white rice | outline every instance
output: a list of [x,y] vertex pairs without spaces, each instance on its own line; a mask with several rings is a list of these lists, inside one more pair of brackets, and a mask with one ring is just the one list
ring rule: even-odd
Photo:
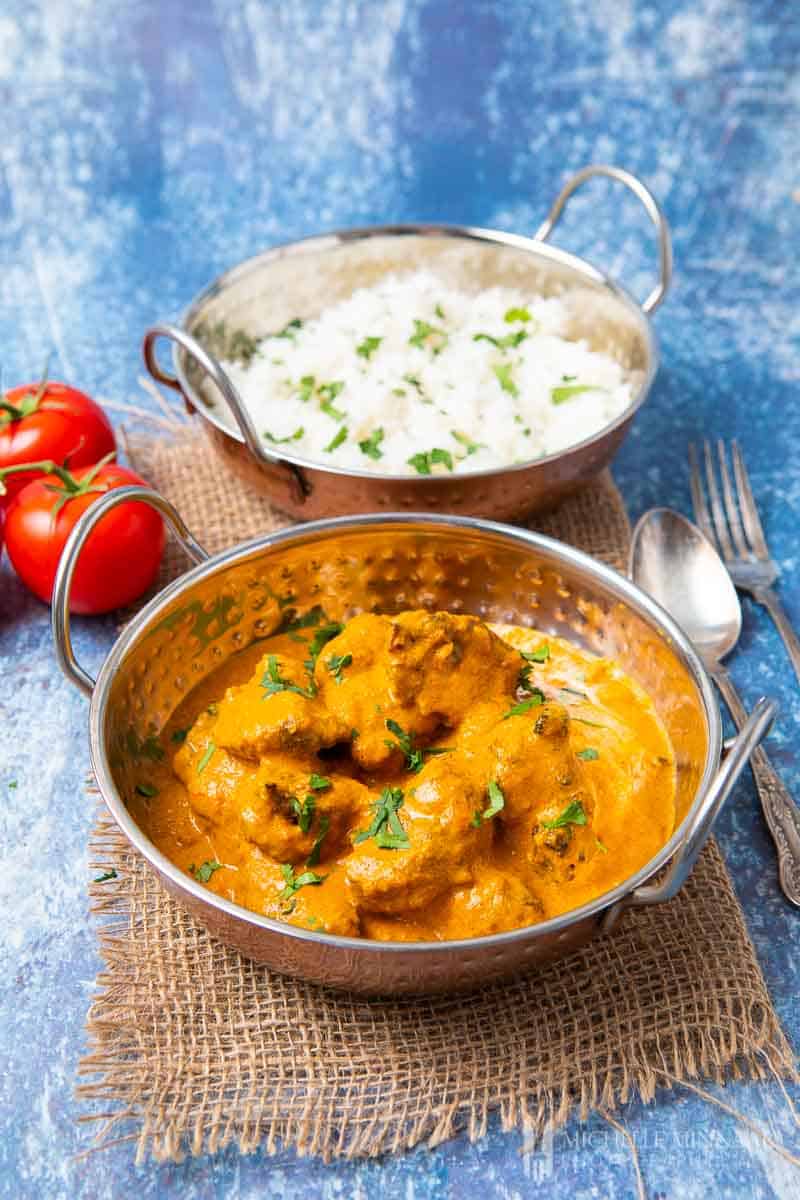
[[[632,402],[634,386],[629,374],[611,357],[567,336],[569,310],[564,299],[527,295],[516,289],[494,287],[473,296],[453,289],[427,271],[389,276],[328,308],[317,318],[292,324],[283,335],[263,337],[249,365],[227,360],[223,364],[252,414],[266,445],[293,454],[328,465],[394,474],[446,474],[450,470],[477,470],[523,462],[559,451],[594,434],[618,417]],[[508,342],[504,347],[495,345],[480,334]],[[414,322],[423,322],[437,332],[429,333]]]

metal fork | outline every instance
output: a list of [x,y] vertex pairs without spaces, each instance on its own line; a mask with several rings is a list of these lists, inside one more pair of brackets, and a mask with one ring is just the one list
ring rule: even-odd
[[742,455],[737,442],[732,440],[730,451],[736,488],[732,485],[724,440],[718,439],[717,450],[722,498],[717,483],[712,451],[708,441],[704,441],[703,450],[706,484],[711,511],[707,502],[696,447],[690,443],[689,454],[692,498],[696,522],[721,555],[736,587],[746,592],[767,609],[783,641],[799,681],[800,677],[800,642],[772,585],[779,576],[779,570],[770,555]]

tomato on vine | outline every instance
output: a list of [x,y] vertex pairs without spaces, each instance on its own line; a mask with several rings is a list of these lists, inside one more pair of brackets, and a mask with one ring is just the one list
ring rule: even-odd
[[[18,492],[5,512],[6,548],[15,571],[30,590],[45,602],[50,602],[57,568],[65,543],[80,517],[101,493],[133,484],[147,485],[134,471],[110,461],[111,453],[92,466],[72,471],[50,460],[19,464],[0,470],[0,493],[19,474],[42,473]],[[94,614],[110,611],[136,600],[154,581],[163,552],[165,534],[162,516],[141,501],[124,502],[104,516],[90,534],[80,554],[72,582],[69,607],[73,613]]]
[[[116,450],[115,438],[110,422],[101,408],[89,396],[64,384],[43,379],[39,384],[20,386],[0,395],[0,469],[40,460],[51,460],[60,464],[66,463],[73,469],[92,465]],[[7,488],[6,504],[36,476],[30,471],[10,476]]]

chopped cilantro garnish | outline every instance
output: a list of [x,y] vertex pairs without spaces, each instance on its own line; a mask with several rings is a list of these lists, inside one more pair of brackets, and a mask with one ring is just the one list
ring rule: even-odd
[[309,648],[310,660],[310,668],[308,662],[305,664],[306,668],[312,670],[320,653],[326,644],[341,633],[344,627],[341,623],[335,622],[328,622],[316,630]]
[[374,838],[378,847],[386,849],[405,849],[410,846],[410,842],[398,816],[398,811],[403,802],[403,792],[401,788],[383,788],[379,798],[372,806],[373,818],[368,828],[357,833],[353,839],[354,846],[370,838]]
[[465,434],[456,430],[451,430],[451,436],[465,448],[468,456],[472,455],[482,448],[486,448],[485,444],[475,442]]
[[300,398],[303,402],[307,402],[313,393],[316,385],[315,376],[308,375],[301,378],[299,382],[299,392]]
[[316,804],[315,797],[311,794],[307,794],[301,802],[297,797],[290,797],[290,807],[297,819],[297,823],[299,828],[302,833],[307,833],[310,829]]
[[320,817],[318,832],[306,861],[306,865],[310,867],[317,865],[320,859],[321,847],[329,830],[330,824],[330,817],[326,814],[322,814]]
[[535,688],[530,697],[525,699],[512,707],[504,714],[503,719],[507,719],[513,716],[522,715],[534,708],[542,705],[545,699],[544,695],[539,688]]
[[526,308],[520,307],[513,307],[508,309],[504,316],[505,323],[523,322],[527,322],[531,320],[531,314]]
[[384,722],[389,731],[395,734],[396,741],[385,739],[385,745],[391,749],[399,749],[406,759],[406,768],[415,773],[421,771],[424,761],[423,752],[413,748],[414,734],[403,730],[399,723],[390,718]]
[[410,845],[409,840],[404,830],[397,834],[384,825],[375,836],[376,845],[380,848],[389,850],[408,849]]
[[286,326],[280,331],[270,336],[277,338],[286,338],[291,340],[295,338],[296,334],[302,327],[303,321],[297,317],[288,322]]
[[403,380],[415,389],[421,401],[426,404],[432,405],[433,401],[426,395],[422,384],[418,376],[411,374],[404,374]]
[[326,877],[318,875],[312,871],[305,871],[295,877],[294,868],[289,864],[281,864],[281,871],[285,885],[280,894],[280,900],[290,902],[289,907],[284,911],[291,912],[294,907],[294,897],[297,891],[305,886],[321,884]]
[[419,475],[431,475],[431,467],[429,453],[425,452],[418,452],[407,460],[408,465],[413,466]]
[[531,690],[531,676],[532,664],[541,664],[548,660],[550,656],[549,645],[544,644],[532,652],[519,651],[526,664],[521,668],[519,678],[519,685],[526,690]]
[[551,389],[551,399],[553,404],[558,405],[567,401],[580,394],[593,391],[603,390],[593,385],[585,385],[571,384],[569,385],[555,387]]
[[434,310],[437,317],[442,320],[446,319],[445,317],[445,313],[440,303],[437,303]]
[[599,759],[599,752],[594,748],[588,747],[577,752],[576,757],[584,761],[594,761]]
[[320,410],[333,419],[337,421],[343,421],[347,414],[342,410],[334,406],[332,402],[328,401],[321,401],[320,406]]
[[453,469],[453,461],[451,453],[445,449],[433,448],[430,452],[430,461],[432,465],[440,463],[446,466],[451,473]]
[[214,742],[210,741],[208,744],[206,749],[197,765],[197,774],[201,773],[206,767],[211,759],[216,748]]
[[345,384],[341,381],[336,381],[326,384],[320,384],[317,389],[317,393],[320,399],[320,410],[334,419],[341,421],[345,419],[346,413],[341,410],[336,408],[333,402],[343,389]]
[[432,466],[438,463],[445,465],[449,471],[453,472],[453,459],[449,451],[439,448],[434,448],[429,451],[418,452],[407,460],[408,464],[415,468],[418,474],[428,476],[432,474]]
[[326,447],[324,447],[324,452],[331,453],[339,447],[346,440],[348,433],[348,426],[342,425]]
[[215,860],[207,860],[198,867],[191,863],[189,870],[199,882],[207,883],[215,872],[221,868],[222,864]]
[[332,786],[331,780],[326,777],[320,775],[312,772],[309,779],[309,787],[315,791],[324,791],[329,790]]
[[601,853],[606,854],[608,853],[608,849],[599,837],[595,837],[595,841],[596,849]]
[[517,347],[529,336],[526,330],[518,330],[508,334],[498,337],[483,332],[473,335],[473,341],[480,341],[485,340],[499,349],[504,350]]
[[94,878],[93,882],[97,883],[101,883],[118,877],[116,870],[113,868],[105,872]]
[[368,336],[357,346],[356,353],[367,360],[371,358],[372,354],[376,351],[384,338],[377,336]]
[[422,768],[426,757],[436,756],[451,752],[450,748],[443,747],[415,748],[415,735],[406,731],[394,720],[390,718],[385,721],[386,728],[396,736],[396,742],[385,738],[385,745],[391,749],[399,749],[404,756],[406,769],[413,773],[418,773]]
[[347,654],[340,656],[332,655],[325,664],[328,670],[335,680],[338,685],[343,682],[341,674],[342,670],[352,663],[352,654]]
[[382,452],[379,447],[384,438],[384,431],[382,427],[378,427],[372,432],[368,438],[359,441],[359,448],[365,455],[375,460],[382,458]]
[[448,341],[448,336],[445,331],[419,319],[414,319],[414,332],[409,339],[409,344],[421,349],[429,348],[434,355],[438,355],[445,347]]
[[531,664],[524,664],[519,671],[518,680],[518,688],[524,691],[530,691],[533,686],[530,673],[532,669]]
[[158,795],[158,789],[148,783],[137,783],[134,790],[141,796],[147,798],[152,798]]
[[549,830],[560,828],[572,824],[582,826],[587,825],[587,817],[580,800],[573,800],[566,807],[559,816],[550,822],[542,820],[541,823],[542,827]]
[[511,377],[511,364],[505,364],[494,364],[492,368],[495,375],[502,389],[513,397],[519,396],[519,389]]
[[17,789],[18,785],[18,781],[14,780],[10,780],[7,785],[9,790],[13,790]]
[[478,827],[484,822],[494,817],[504,809],[505,803],[505,798],[502,790],[497,782],[493,780],[489,782],[487,790],[489,801],[489,805],[481,812],[477,810],[473,817],[471,824]]
[[310,678],[308,689],[303,689],[290,680],[283,678],[280,671],[277,655],[268,655],[267,670],[261,681],[261,685],[265,690],[265,695],[268,696],[287,691],[298,694],[311,700],[317,692],[314,683]]
[[503,810],[505,801],[502,790],[496,781],[490,781],[487,789],[490,803],[483,814],[484,819],[489,819],[493,817]]
[[264,438],[273,444],[279,445],[299,440],[303,437],[305,432],[304,427],[300,426],[293,433],[284,437],[276,437],[268,431],[264,431]]
[[286,634],[293,640],[301,641],[305,640],[296,636],[298,630],[319,626],[323,622],[327,622],[327,616],[323,608],[319,605],[315,605],[301,616],[285,618],[275,631],[275,636]]

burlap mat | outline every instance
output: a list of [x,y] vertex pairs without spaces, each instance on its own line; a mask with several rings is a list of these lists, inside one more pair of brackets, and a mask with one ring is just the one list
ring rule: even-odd
[[[652,1099],[657,1087],[699,1077],[719,1081],[742,1075],[795,1077],[792,1052],[779,1026],[722,859],[710,843],[675,901],[628,914],[615,934],[532,976],[464,997],[375,1001],[330,992],[271,973],[211,939],[162,889],[107,816],[100,817],[93,839],[93,875],[115,869],[117,878],[91,886],[105,964],[88,1020],[90,1049],[79,1070],[94,1077],[78,1090],[101,1111],[85,1119],[101,1121],[95,1145],[125,1138],[135,1139],[138,1161],[150,1154],[158,1160],[216,1151],[235,1141],[244,1152],[288,1146],[324,1157],[371,1155],[439,1141],[462,1129],[473,1139],[484,1133],[490,1111],[499,1110],[504,1128],[526,1128],[534,1137],[563,1123],[572,1112],[609,1111],[635,1094]],[[212,551],[286,523],[286,518],[218,472],[202,441],[184,438],[180,443],[138,439],[129,448],[137,469],[177,505],[195,535]],[[630,531],[622,503],[609,475],[535,526],[621,566]]]

